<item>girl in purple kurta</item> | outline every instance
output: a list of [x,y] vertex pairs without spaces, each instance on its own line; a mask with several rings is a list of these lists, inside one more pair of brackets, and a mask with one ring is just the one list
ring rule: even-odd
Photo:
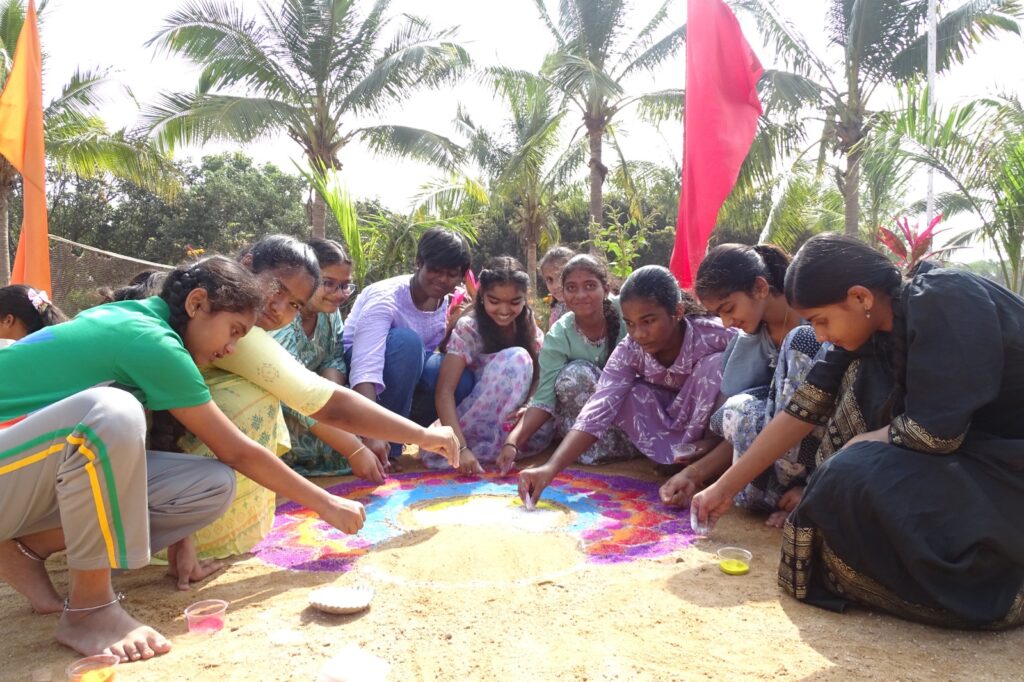
[[683,453],[684,447],[703,439],[719,392],[722,353],[736,331],[724,328],[717,319],[686,314],[696,310],[687,306],[672,274],[661,266],[646,266],[634,272],[624,283],[620,293],[620,301],[628,335],[615,349],[604,368],[596,390],[580,414],[573,428],[546,464],[523,471],[520,477],[520,496],[533,502],[559,471],[574,462],[613,425],[621,428],[640,451],[659,464],[671,464]]

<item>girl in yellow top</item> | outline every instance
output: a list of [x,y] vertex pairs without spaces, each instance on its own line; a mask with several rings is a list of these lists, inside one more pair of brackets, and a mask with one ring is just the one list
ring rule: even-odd
[[[304,367],[268,333],[289,324],[318,288],[321,270],[311,247],[289,236],[276,235],[263,239],[244,253],[241,261],[257,275],[270,295],[253,329],[238,344],[234,355],[218,358],[203,372],[215,401],[244,433],[280,455],[291,449],[290,436],[281,408],[282,403],[312,421],[310,432],[346,457],[356,475],[381,483],[384,479],[387,451],[373,452],[351,433],[350,403],[358,394]],[[235,502],[219,520],[195,533],[198,556],[221,558],[250,551],[272,528],[276,499],[275,493],[239,475]],[[449,461],[457,462],[459,445],[449,427],[424,428],[391,413],[382,441],[410,442],[435,452],[438,446]],[[185,452],[210,455],[209,449],[191,435],[179,441]],[[368,436],[368,424],[355,430]]]

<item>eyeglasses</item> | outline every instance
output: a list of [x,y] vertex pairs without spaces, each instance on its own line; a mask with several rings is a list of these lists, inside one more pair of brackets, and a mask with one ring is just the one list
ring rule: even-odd
[[330,293],[339,292],[345,295],[352,295],[357,289],[357,285],[348,281],[347,283],[325,277],[320,284],[325,293]]

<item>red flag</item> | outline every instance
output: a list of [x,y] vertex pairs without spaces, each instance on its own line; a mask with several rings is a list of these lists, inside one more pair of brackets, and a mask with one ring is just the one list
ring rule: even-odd
[[742,34],[738,21],[723,0],[688,0],[686,63],[686,102],[684,118],[684,144],[682,184],[675,246],[669,266],[683,288],[690,288],[716,222],[719,209],[733,187],[756,132],[756,122],[762,111],[756,87],[764,69]]
[[45,170],[43,126],[41,55],[37,19],[34,1],[30,0],[16,46],[12,67],[0,98],[0,153],[23,175],[24,217],[11,279],[12,283],[22,283],[47,292],[51,292],[51,281],[45,189]]

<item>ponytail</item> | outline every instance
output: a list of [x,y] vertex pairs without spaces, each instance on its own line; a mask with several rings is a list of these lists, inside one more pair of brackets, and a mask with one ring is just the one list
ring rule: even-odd
[[709,251],[699,266],[695,283],[695,291],[701,299],[723,299],[735,292],[753,293],[758,277],[766,281],[772,294],[779,295],[784,291],[785,277],[790,264],[790,256],[777,246],[770,244],[760,244],[753,246],[731,243],[717,246]]

